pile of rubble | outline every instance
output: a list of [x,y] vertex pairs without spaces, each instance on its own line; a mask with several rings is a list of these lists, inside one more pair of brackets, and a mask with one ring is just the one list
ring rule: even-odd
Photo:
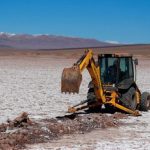
[[102,129],[109,127],[116,127],[120,124],[118,120],[124,117],[126,117],[126,115],[120,114],[115,114],[109,115],[97,113],[85,114],[76,114],[60,117],[49,119],[44,119],[40,121],[36,122],[29,119],[28,114],[24,112],[14,120],[9,120],[4,125],[4,123],[0,125],[0,149],[6,150],[11,149],[18,150],[16,149],[21,149],[25,147],[25,144],[32,144],[36,143],[49,142],[52,140],[56,140],[65,134],[79,134],[88,132],[96,128],[104,128]]

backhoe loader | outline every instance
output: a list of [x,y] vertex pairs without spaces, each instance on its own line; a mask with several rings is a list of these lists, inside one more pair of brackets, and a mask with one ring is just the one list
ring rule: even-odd
[[97,63],[93,56],[93,51],[90,49],[85,51],[84,55],[70,68],[64,68],[62,73],[61,84],[61,92],[70,93],[79,93],[79,90],[82,79],[82,73],[86,68],[91,76],[91,80],[89,83],[87,95],[87,99],[76,105],[68,108],[68,112],[73,113],[80,110],[86,109],[90,110],[101,111],[102,107],[111,112],[119,110],[128,113],[132,114],[137,116],[140,115],[139,110],[144,111],[148,111],[150,107],[150,94],[147,92],[141,93],[136,83],[136,65],[138,65],[138,60],[133,58],[133,56],[128,54],[99,54]]

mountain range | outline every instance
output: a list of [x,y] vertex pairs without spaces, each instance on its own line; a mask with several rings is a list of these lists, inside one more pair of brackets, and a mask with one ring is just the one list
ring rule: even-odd
[[6,48],[25,49],[57,49],[70,48],[74,48],[93,47],[99,47],[112,46],[117,45],[115,44],[104,42],[99,41],[95,39],[90,39],[71,37],[59,36],[42,34],[40,35],[21,34],[13,34],[0,32],[0,47]]

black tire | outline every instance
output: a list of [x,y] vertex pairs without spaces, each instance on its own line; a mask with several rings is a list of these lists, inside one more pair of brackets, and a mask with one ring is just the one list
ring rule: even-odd
[[88,105],[91,105],[95,104],[97,105],[93,107],[89,107],[88,109],[88,112],[100,112],[101,110],[101,104],[99,104],[99,103],[96,99],[95,93],[94,92],[94,88],[89,88],[87,95],[87,99],[89,100]]
[[130,94],[131,98],[131,99],[130,103],[129,108],[133,110],[136,110],[137,106],[137,97],[135,88],[131,87],[133,88],[131,92],[130,90],[131,94],[130,92],[131,96]]
[[106,113],[112,113],[112,114],[116,112],[116,108],[115,107],[110,105],[111,104],[105,104],[105,109]]
[[148,111],[150,108],[150,93],[147,92],[143,92],[141,96],[140,110],[143,111]]
[[122,94],[122,96],[120,100],[121,100],[123,106],[124,106],[132,110],[136,110],[137,108],[137,100],[136,89],[133,87],[131,87],[126,93]]
[[89,88],[87,95],[87,99],[93,101],[91,100],[96,101],[96,97],[94,92],[94,88]]

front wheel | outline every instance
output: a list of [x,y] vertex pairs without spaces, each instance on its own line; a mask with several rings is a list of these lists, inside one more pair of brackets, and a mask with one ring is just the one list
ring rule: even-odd
[[[89,100],[88,105],[89,105],[88,112],[100,112],[101,110],[101,106],[102,106],[97,100],[94,92],[94,88],[89,88],[87,95],[87,99]],[[90,107],[91,106],[93,107]]]
[[115,107],[110,105],[111,104],[105,104],[105,109],[107,113],[111,113],[112,114],[116,112],[116,108]]

